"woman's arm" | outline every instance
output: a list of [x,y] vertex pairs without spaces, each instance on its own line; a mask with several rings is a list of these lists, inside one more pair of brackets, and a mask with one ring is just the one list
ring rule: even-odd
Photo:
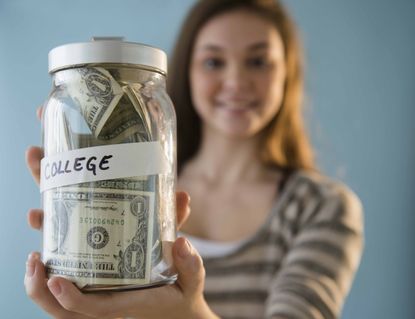
[[266,308],[267,318],[284,318],[331,319],[338,318],[341,312],[344,301],[348,293],[360,260],[363,248],[363,232],[362,209],[360,202],[354,194],[343,186],[337,184],[332,192],[319,194],[319,199],[309,197],[302,204],[301,215],[298,219],[298,224],[288,226],[298,228],[290,243],[289,250],[278,273],[272,282]]

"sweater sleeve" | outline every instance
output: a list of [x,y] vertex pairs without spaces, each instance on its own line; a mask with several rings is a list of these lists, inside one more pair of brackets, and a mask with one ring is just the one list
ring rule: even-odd
[[280,268],[272,281],[266,304],[266,318],[307,319],[328,319],[339,318],[344,301],[350,289],[354,276],[359,264],[363,248],[363,227],[362,206],[355,194],[344,186],[333,183],[328,187],[314,191],[313,195],[305,192],[290,201],[285,211],[285,215],[281,217],[288,249]]

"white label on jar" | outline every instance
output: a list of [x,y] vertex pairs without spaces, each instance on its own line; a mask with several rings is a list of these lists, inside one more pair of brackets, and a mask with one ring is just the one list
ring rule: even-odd
[[137,143],[117,144],[113,145],[85,148],[64,152],[48,157],[44,157],[41,161],[41,168],[40,191],[42,192],[49,189],[86,182],[92,182],[94,181],[159,174],[164,174],[167,170],[167,160],[162,148],[160,142],[141,142]]

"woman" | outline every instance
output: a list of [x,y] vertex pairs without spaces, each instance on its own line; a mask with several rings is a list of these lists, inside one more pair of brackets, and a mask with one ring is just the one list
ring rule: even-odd
[[[177,285],[148,290],[102,295],[83,295],[63,278],[51,278],[46,285],[43,266],[35,253],[29,258],[25,282],[28,293],[38,304],[55,317],[103,318],[121,316],[145,318],[319,318],[338,318],[362,253],[362,224],[360,202],[346,187],[321,176],[316,171],[311,149],[301,119],[302,69],[295,27],[279,3],[271,0],[203,0],[197,3],[186,19],[171,62],[169,92],[177,109],[178,131],[179,188],[190,192],[192,213],[187,220],[189,202],[186,193],[178,193],[178,218],[181,230],[197,249],[182,237],[177,240],[173,249],[174,261],[179,273]],[[33,148],[28,151],[28,162],[36,178],[36,166],[41,155],[39,149]],[[29,214],[29,222],[36,228],[40,226],[41,212],[33,210]],[[204,267],[197,251],[203,256]]]

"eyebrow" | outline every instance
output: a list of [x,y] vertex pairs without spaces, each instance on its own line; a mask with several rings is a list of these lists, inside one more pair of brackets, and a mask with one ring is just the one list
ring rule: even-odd
[[250,51],[254,51],[268,48],[269,46],[268,42],[262,41],[264,42],[261,42],[255,43],[249,46],[248,49]]
[[[267,42],[266,41],[262,41],[260,42],[254,43],[248,46],[248,51],[255,51],[268,48],[269,46]],[[205,44],[207,45],[203,45],[198,49],[204,50],[218,52],[222,51],[222,47],[214,44]]]

